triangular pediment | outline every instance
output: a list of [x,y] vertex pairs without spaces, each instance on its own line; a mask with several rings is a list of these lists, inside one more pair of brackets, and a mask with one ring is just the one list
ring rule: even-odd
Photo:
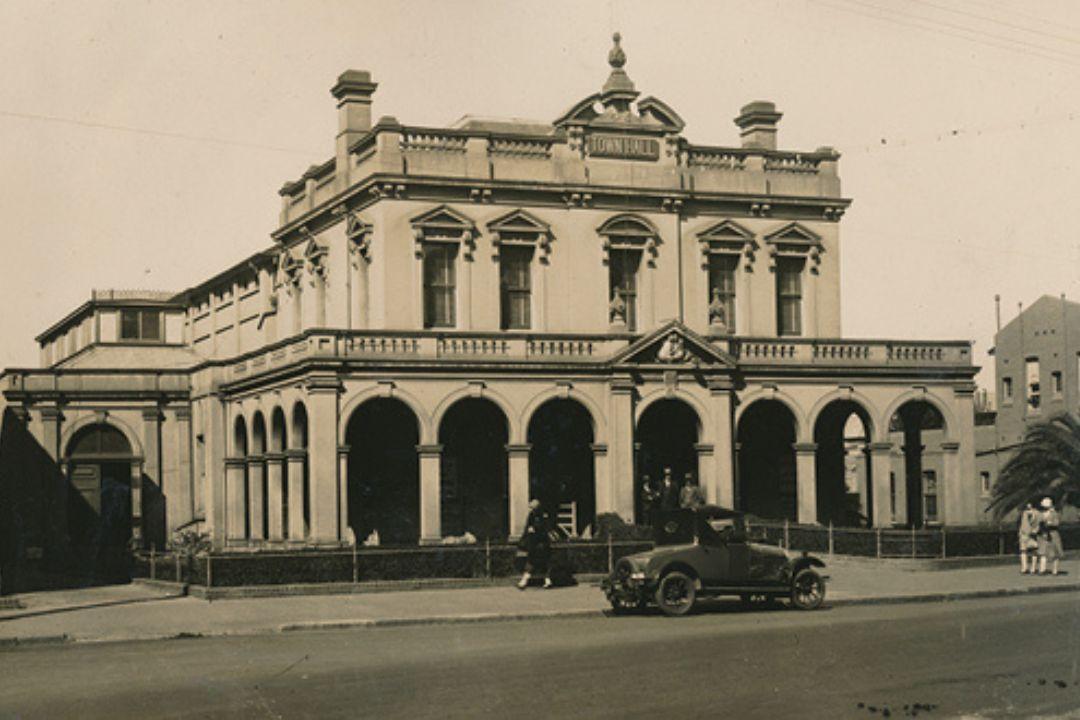
[[671,320],[656,330],[635,341],[612,358],[612,364],[618,366],[714,366],[720,368],[733,368],[736,364],[734,358],[676,320]]
[[737,242],[742,243],[752,240],[754,236],[751,231],[739,224],[731,220],[723,220],[698,233],[699,240],[707,242],[718,241]]
[[820,236],[797,222],[791,222],[764,236],[766,241],[773,244],[795,245],[821,247],[822,242]]
[[441,205],[412,218],[410,222],[414,227],[431,230],[443,230],[461,232],[472,229],[476,226],[471,219],[450,207],[446,205]]
[[542,233],[548,233],[550,229],[549,225],[527,211],[523,209],[518,209],[499,217],[487,224],[488,229],[493,232]]

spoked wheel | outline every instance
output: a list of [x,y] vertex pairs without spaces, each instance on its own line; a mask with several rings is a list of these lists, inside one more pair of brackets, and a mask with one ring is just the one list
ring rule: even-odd
[[799,572],[795,577],[792,583],[791,597],[792,605],[798,609],[805,610],[811,610],[819,608],[823,603],[825,596],[825,582],[817,572],[808,568]]
[[694,581],[683,572],[673,571],[664,576],[661,580],[656,592],[656,598],[657,604],[664,613],[670,616],[681,616],[687,614],[694,607],[696,592]]

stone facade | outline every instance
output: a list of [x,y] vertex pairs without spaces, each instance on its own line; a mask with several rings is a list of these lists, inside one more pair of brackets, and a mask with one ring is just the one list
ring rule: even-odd
[[[684,121],[658,98],[641,98],[624,70],[625,55],[616,41],[607,83],[551,123],[465,118],[449,128],[413,128],[386,116],[372,123],[374,84],[367,72],[347,71],[332,88],[340,118],[335,156],[281,188],[282,211],[272,246],[182,293],[95,299],[41,335],[42,369],[9,369],[0,378],[6,404],[56,463],[61,479],[50,503],[63,508],[76,465],[71,445],[87,427],[114,426],[128,442],[134,533],[161,543],[176,528],[199,523],[218,547],[346,544],[354,541],[433,542],[468,533],[497,539],[520,534],[531,496],[545,498],[571,534],[589,533],[599,513],[642,519],[641,483],[668,470],[699,480],[709,501],[791,521],[888,525],[910,521],[892,510],[890,476],[903,442],[928,445],[940,470],[938,522],[974,523],[977,508],[971,343],[840,339],[840,220],[850,201],[841,195],[836,151],[777,151],[778,113],[771,103],[751,102],[737,118],[741,147],[698,147],[683,137]],[[861,420],[863,464],[854,514],[844,515],[846,462],[854,450],[842,429],[853,414]],[[155,487],[163,510],[150,524],[139,488]],[[134,310],[157,315],[143,336],[131,337]],[[908,459],[899,476],[918,476],[918,460]]]

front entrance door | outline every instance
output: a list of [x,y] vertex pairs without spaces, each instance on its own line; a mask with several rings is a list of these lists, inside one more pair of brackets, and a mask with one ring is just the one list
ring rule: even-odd
[[99,463],[78,463],[73,465],[70,474],[72,489],[69,502],[69,535],[72,548],[79,566],[77,571],[101,582],[125,582],[130,579],[128,546],[132,535],[131,507],[130,463],[103,462]]

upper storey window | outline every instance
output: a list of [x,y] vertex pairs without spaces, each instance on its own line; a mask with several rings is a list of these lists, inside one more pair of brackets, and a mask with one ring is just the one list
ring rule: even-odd
[[533,282],[532,278],[534,259],[538,257],[541,263],[546,264],[550,256],[552,235],[549,226],[525,210],[517,209],[487,224],[500,270],[500,328],[505,329],[528,329],[532,327]]
[[820,237],[798,223],[789,223],[765,236],[772,267],[776,277],[776,295],[777,335],[782,336],[798,336],[803,334],[803,296],[807,272],[816,273],[823,247]]
[[472,261],[475,247],[475,227],[469,219],[447,206],[440,206],[412,219],[416,257],[422,262],[423,324],[425,328],[452,328],[457,326],[457,265],[459,261]]
[[736,281],[741,258],[752,259],[755,246],[753,233],[734,222],[725,220],[698,234],[702,259],[702,267],[708,272],[708,293],[704,301],[707,305],[710,328],[715,331],[732,332],[736,327]]
[[802,258],[792,257],[784,257],[777,260],[776,271],[777,301],[777,333],[781,336],[798,336],[802,334],[802,276],[805,262]]
[[531,269],[533,250],[532,246],[510,246],[500,250],[500,276],[501,324],[503,329],[527,329],[531,327]]
[[637,330],[639,312],[638,301],[639,283],[638,278],[643,258],[649,267],[655,266],[659,236],[655,227],[645,219],[630,215],[621,215],[611,218],[598,228],[597,232],[603,237],[604,259],[609,269],[609,305],[608,310],[609,322],[613,328],[623,328],[632,332]]
[[622,322],[628,331],[634,332],[637,328],[638,284],[637,278],[641,257],[641,251],[627,249],[610,250],[609,259],[609,275],[610,319],[612,323]]
[[120,311],[120,341],[136,341],[159,342],[163,340],[162,333],[161,313],[156,310],[143,310],[125,309]]
[[456,273],[455,268],[458,245],[446,243],[431,243],[424,246],[423,253],[424,294],[424,326],[429,328],[438,327],[454,327],[456,323]]

